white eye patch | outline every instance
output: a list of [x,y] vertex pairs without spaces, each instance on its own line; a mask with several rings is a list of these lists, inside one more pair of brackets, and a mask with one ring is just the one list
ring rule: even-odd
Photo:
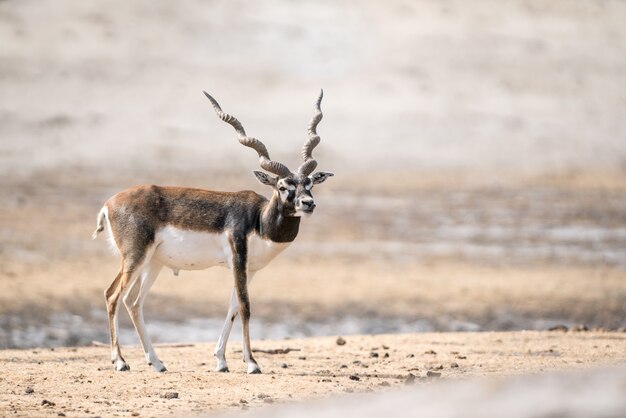
[[282,192],[287,191],[292,191],[296,189],[296,186],[287,183],[283,181],[279,181],[277,185],[278,189]]

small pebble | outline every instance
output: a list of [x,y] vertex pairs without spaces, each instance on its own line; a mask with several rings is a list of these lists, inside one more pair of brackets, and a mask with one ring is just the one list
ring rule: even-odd
[[65,413],[61,412],[60,411],[57,415],[57,416],[64,417],[66,416]]
[[389,358],[390,357],[389,353],[386,352],[383,357],[385,358]]
[[42,407],[43,406],[51,407],[56,405],[55,403],[44,399],[41,403]]
[[435,355],[437,354],[434,350],[430,349],[430,350],[425,351],[425,354]]
[[433,370],[442,370],[444,368],[443,365],[437,365],[433,367]]
[[414,384],[416,379],[416,376],[411,373],[409,373],[404,382],[405,386],[406,385]]
[[34,393],[34,389],[30,387],[29,387],[25,389],[24,393],[26,394],[30,394]]
[[426,376],[432,378],[437,378],[441,377],[441,373],[439,372],[435,372],[428,370]]
[[288,368],[288,365],[286,363],[282,363],[280,367],[284,369]]
[[169,399],[176,399],[179,397],[179,393],[177,392],[165,392],[162,396],[162,398]]
[[359,381],[360,381],[360,377],[356,375],[350,375],[349,378],[350,380]]
[[468,358],[464,355],[457,355],[456,358],[459,359],[465,359]]
[[376,352],[372,351],[371,353],[370,351],[370,357],[373,358],[378,358],[379,356],[380,355]]
[[453,368],[457,368],[459,367],[458,363],[454,362],[452,363],[451,363],[450,367]]
[[346,344],[346,340],[342,337],[341,336],[336,339],[336,344],[342,346]]

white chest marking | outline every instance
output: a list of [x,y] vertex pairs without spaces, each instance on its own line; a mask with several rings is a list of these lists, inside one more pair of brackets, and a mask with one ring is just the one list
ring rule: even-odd
[[258,271],[264,267],[279,254],[291,244],[290,242],[284,243],[278,243],[263,239],[255,234],[251,234],[248,239],[248,271]]
[[[156,248],[154,258],[175,271],[180,270],[200,270],[219,265],[230,267],[232,260],[232,255],[228,238],[226,233],[215,233],[191,231],[168,226],[158,231],[155,238]],[[248,271],[257,271],[264,267],[291,243],[278,243],[264,240],[252,233],[248,239]]]

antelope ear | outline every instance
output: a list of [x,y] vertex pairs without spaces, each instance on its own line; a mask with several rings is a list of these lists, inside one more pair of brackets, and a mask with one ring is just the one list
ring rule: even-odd
[[275,186],[278,180],[278,177],[273,177],[261,171],[254,170],[253,172],[259,181],[261,183],[270,186]]
[[310,176],[314,184],[318,184],[323,182],[328,178],[332,176],[334,176],[334,174],[329,172],[317,172]]

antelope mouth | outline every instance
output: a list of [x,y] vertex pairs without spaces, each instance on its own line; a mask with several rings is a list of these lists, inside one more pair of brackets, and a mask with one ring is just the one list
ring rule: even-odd
[[314,212],[316,205],[314,204],[310,206],[301,206],[297,208],[296,209],[296,216],[299,214],[307,215],[311,215]]

